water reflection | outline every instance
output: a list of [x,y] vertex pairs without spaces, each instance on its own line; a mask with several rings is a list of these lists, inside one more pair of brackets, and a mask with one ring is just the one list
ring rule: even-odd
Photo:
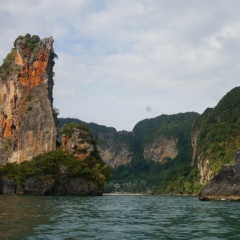
[[0,239],[11,239],[16,238],[20,239],[22,237],[30,235],[34,233],[34,228],[43,223],[50,223],[49,217],[51,214],[52,209],[48,205],[48,201],[46,201],[46,198],[42,198],[31,196],[4,196],[0,195],[0,224],[1,228],[0,233]]

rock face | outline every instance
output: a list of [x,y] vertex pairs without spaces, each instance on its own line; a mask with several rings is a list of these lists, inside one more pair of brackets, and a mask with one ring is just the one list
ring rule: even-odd
[[[34,156],[44,152],[51,151],[56,148],[57,134],[54,118],[52,104],[53,99],[52,95],[53,85],[53,68],[54,62],[53,60],[55,56],[53,48],[53,38],[48,38],[41,40],[36,36],[27,35],[24,37],[17,37],[14,48],[5,60],[1,67],[0,76],[0,164],[8,162],[21,162],[25,160],[29,160]],[[33,41],[33,45],[29,44]]]
[[192,134],[192,147],[193,151],[192,158],[192,166],[196,161],[200,174],[201,178],[200,179],[200,184],[202,185],[210,179],[212,175],[212,171],[210,167],[209,169],[209,161],[210,163],[209,157],[208,155],[199,150],[199,136],[201,133],[201,129],[199,126],[197,129],[197,126]]
[[197,165],[200,173],[201,178],[200,179],[200,183],[201,185],[205,184],[203,183],[210,180],[208,179],[210,179],[212,175],[212,171],[210,167],[209,169],[209,161],[210,163],[209,159],[205,158],[200,158],[199,156],[198,161]]
[[51,176],[45,176],[41,179],[32,178],[28,179],[24,186],[17,185],[13,179],[4,178],[0,179],[0,194],[13,195],[11,194],[26,195],[72,195],[87,196],[91,195],[98,196],[102,195],[104,189],[100,189],[97,185],[90,181],[87,181],[83,178],[76,178],[66,181],[65,175],[60,175],[57,180],[53,179]]
[[[99,152],[100,156],[107,165],[113,168],[117,168],[118,166],[127,164],[131,162],[133,153],[133,146],[132,148],[133,140],[133,136],[132,132],[122,131],[118,131],[114,128],[100,125],[93,123],[87,123],[75,118],[59,118],[59,127],[62,128],[66,124],[76,123],[79,124],[87,125],[91,131],[92,134],[97,143],[97,149]],[[65,137],[61,139],[63,143],[66,141]]]
[[197,145],[199,141],[198,140],[199,130],[194,130],[197,132],[192,133],[192,137],[191,135],[192,141],[192,147],[193,151],[192,158],[192,164],[193,166],[196,160],[197,164],[200,174],[201,178],[200,179],[200,184],[203,185],[204,183],[205,182],[209,180],[212,174],[212,172],[210,168],[209,167],[209,159],[201,154],[200,155],[198,149],[198,145]]
[[168,139],[163,137],[159,137],[161,138],[154,139],[154,141],[150,144],[144,147],[144,159],[148,160],[152,160],[156,162],[164,163],[165,162],[170,158],[170,159],[174,159],[178,154],[177,144],[178,140],[179,139]]
[[91,196],[99,196],[103,194],[103,190],[101,189],[92,182],[88,181],[87,181],[83,178],[75,178],[68,182],[63,184],[64,183],[56,183],[56,184],[50,192],[51,195],[72,195]]
[[13,179],[9,179],[5,177],[1,177],[3,178],[0,178],[0,194],[7,194],[7,195],[11,194],[15,194],[16,192],[16,186],[17,188],[15,181]]
[[66,134],[62,134],[61,137],[61,144],[62,142],[61,148],[69,153],[75,155],[73,156],[80,160],[84,159],[86,156],[90,155],[90,153],[94,151],[94,147],[93,138],[85,131],[75,128],[74,127],[73,132],[69,138]]
[[111,167],[114,168],[118,167],[118,166],[127,164],[131,162],[133,153],[131,149],[131,145],[129,139],[130,138],[132,137],[131,133],[124,131],[120,131],[122,132],[117,132],[99,133],[97,136],[97,141],[99,142],[98,146],[98,150],[102,159]]
[[208,183],[201,191],[198,196],[200,200],[240,200],[240,163],[238,163],[234,165],[227,165],[222,168]]

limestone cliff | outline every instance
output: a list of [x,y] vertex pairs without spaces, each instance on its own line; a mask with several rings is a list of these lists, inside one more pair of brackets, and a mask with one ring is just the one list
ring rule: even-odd
[[53,48],[53,41],[52,37],[40,40],[38,36],[31,36],[28,34],[24,37],[20,36],[15,40],[14,47],[8,55],[0,68],[0,163],[13,162],[21,162],[25,160],[29,160],[35,155],[45,152],[54,150],[56,146],[57,134],[52,104],[53,99],[52,95],[53,87],[53,67],[55,54]]
[[[131,162],[133,153],[132,147],[133,137],[131,132],[123,131],[118,132],[115,128],[109,127],[104,126],[93,123],[87,123],[82,121],[78,119],[70,118],[59,118],[59,127],[62,128],[66,124],[76,123],[85,125],[89,127],[93,135],[93,136],[97,143],[97,149],[99,152],[100,156],[107,165],[113,168],[117,168],[118,166],[127,164]],[[64,142],[67,140],[64,136],[61,141]]]
[[95,139],[98,143],[97,147],[101,157],[108,165],[114,168],[131,163],[133,158],[142,158],[147,161],[152,160],[156,162],[163,163],[170,159],[175,159],[180,152],[179,148],[183,148],[185,152],[190,150],[184,147],[187,141],[188,148],[191,148],[190,134],[191,130],[191,125],[198,116],[198,113],[183,113],[185,114],[167,115],[162,115],[156,118],[143,120],[135,125],[133,132],[121,131],[116,131],[115,128],[103,126],[93,123],[87,123],[78,119],[70,118],[59,118],[60,128],[65,124],[73,122],[87,125],[91,130]]
[[131,149],[131,146],[129,138],[131,138],[131,133],[125,131],[117,132],[113,132],[103,133],[99,133],[97,137],[97,141],[99,142],[98,148],[101,157],[110,167],[115,168],[121,165],[129,164],[131,162],[133,153]]
[[193,150],[192,159],[192,165],[196,164],[194,163],[196,162],[201,177],[200,180],[200,184],[202,185],[207,181],[209,180],[212,174],[211,168],[210,170],[209,167],[209,159],[199,154],[198,149],[198,141],[200,130],[195,129],[195,132],[192,133],[192,146]]
[[[191,146],[191,140],[190,136],[192,128],[192,125],[197,118],[198,113],[181,113],[173,115],[162,115],[155,118],[150,119],[146,119],[136,124],[133,130],[133,133],[138,145],[138,151],[143,151],[143,158],[146,160],[151,160],[155,162],[164,163],[168,162],[169,159],[174,159],[180,154],[192,151]],[[185,156],[185,160],[187,159]]]
[[165,162],[169,159],[173,159],[177,156],[179,151],[178,150],[177,145],[178,139],[169,139],[164,137],[160,137],[155,139],[154,139],[152,143],[144,147],[144,159],[148,160],[152,160],[156,162],[164,163]]

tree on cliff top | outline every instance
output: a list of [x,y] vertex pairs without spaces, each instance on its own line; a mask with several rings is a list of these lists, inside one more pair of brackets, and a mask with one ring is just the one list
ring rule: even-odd
[[62,135],[63,134],[64,134],[68,136],[68,138],[69,136],[70,138],[74,131],[74,127],[75,128],[79,130],[87,132],[92,138],[92,134],[91,131],[87,125],[83,124],[75,123],[73,122],[69,124],[64,124],[61,129],[60,131]]
[[18,36],[14,42],[14,47],[15,49],[18,43],[19,43],[23,44],[25,48],[27,47],[31,52],[35,49],[40,41],[40,37],[37,35],[33,35],[31,36],[28,32],[24,37],[20,35],[21,36]]

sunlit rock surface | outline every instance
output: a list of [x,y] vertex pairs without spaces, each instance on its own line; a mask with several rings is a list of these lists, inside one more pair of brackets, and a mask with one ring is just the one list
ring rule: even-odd
[[8,57],[8,61],[5,65],[5,70],[2,71],[0,77],[0,163],[13,162],[21,162],[25,160],[29,160],[34,156],[44,152],[55,150],[57,138],[57,132],[53,114],[52,106],[53,96],[52,98],[53,82],[53,67],[54,63],[53,59],[56,55],[54,54],[52,38],[47,38],[39,41],[34,49],[30,49],[25,42],[24,38],[20,38],[15,41],[15,47]]

